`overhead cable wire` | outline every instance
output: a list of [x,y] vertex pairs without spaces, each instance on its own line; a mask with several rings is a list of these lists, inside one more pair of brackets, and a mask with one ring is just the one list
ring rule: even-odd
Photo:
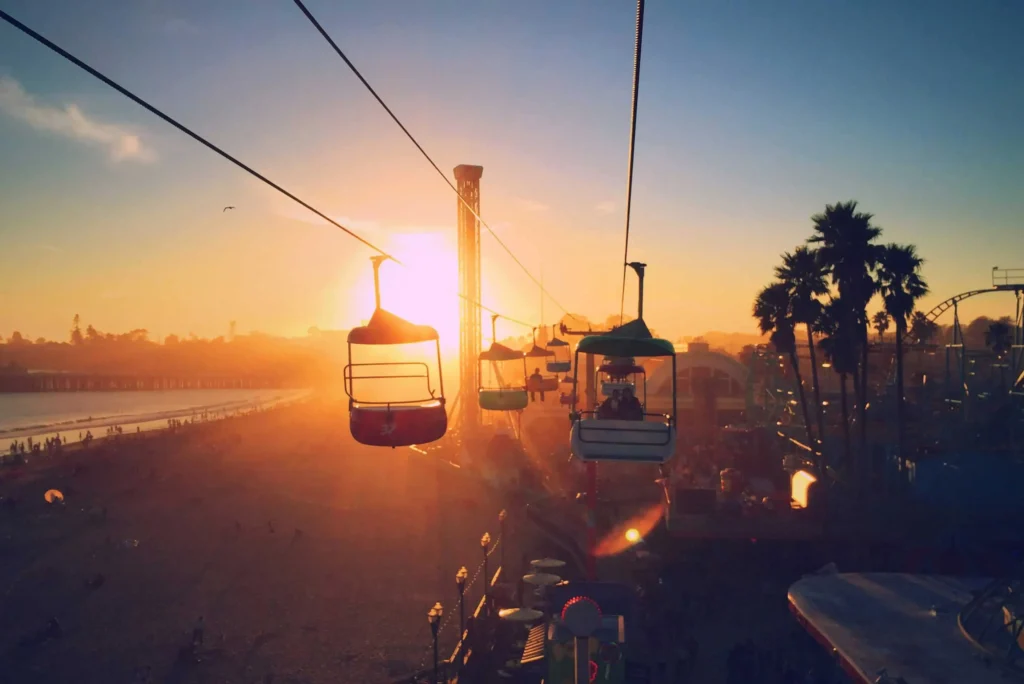
[[[193,139],[245,171],[355,239],[372,250],[402,266],[407,266],[403,262],[343,225],[209,141],[94,68],[29,27],[1,9],[0,18],[72,63]],[[472,299],[457,291],[457,296],[487,312],[499,316],[505,320],[528,327],[534,327],[534,324],[506,316]]]
[[203,145],[328,222],[383,256],[400,263],[399,260],[280,186],[163,112],[136,95],[2,10],[0,10],[0,17],[13,26],[74,64],[96,78]]
[[637,13],[631,113],[630,134],[628,157],[627,178],[625,237],[620,305],[620,325],[622,325],[624,314],[625,290],[628,261],[631,207],[637,114],[644,17],[644,0],[637,0]]
[[405,134],[434,169],[458,197],[463,204],[523,271],[558,308],[568,315],[575,317],[546,290],[541,282],[527,268],[486,222],[472,205],[459,191],[455,185],[439,167],[416,139],[341,49],[326,30],[312,14],[301,0],[292,0],[296,5],[381,106]]

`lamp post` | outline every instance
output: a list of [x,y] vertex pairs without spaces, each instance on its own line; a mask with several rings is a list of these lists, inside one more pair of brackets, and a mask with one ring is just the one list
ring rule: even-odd
[[439,675],[438,636],[440,621],[444,611],[441,602],[436,602],[428,613],[428,620],[431,629],[433,644],[433,684],[440,684]]
[[489,612],[488,598],[490,586],[490,579],[488,567],[488,553],[491,540],[490,534],[485,532],[481,538],[480,543],[483,555],[484,591],[484,608],[483,613],[486,617]]
[[468,577],[468,569],[463,565],[456,573],[456,580],[459,596],[459,613],[460,635],[460,641],[465,634],[464,619],[464,593],[466,584]]
[[500,570],[503,577],[506,570],[505,565],[505,548],[507,544],[506,527],[507,511],[503,508],[499,513],[498,517],[499,523],[500,557]]

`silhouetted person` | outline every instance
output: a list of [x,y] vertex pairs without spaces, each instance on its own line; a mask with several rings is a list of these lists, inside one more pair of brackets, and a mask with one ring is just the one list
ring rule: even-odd
[[625,420],[643,420],[644,414],[643,407],[639,400],[635,396],[630,388],[624,388],[622,395],[622,399],[620,411],[621,418]]
[[[545,393],[543,390],[543,377],[540,372],[539,368],[535,368],[534,372],[529,378],[529,383],[531,387],[536,387],[540,394],[541,401],[544,402],[545,398]],[[536,392],[531,388],[530,395],[531,401],[536,401]]]

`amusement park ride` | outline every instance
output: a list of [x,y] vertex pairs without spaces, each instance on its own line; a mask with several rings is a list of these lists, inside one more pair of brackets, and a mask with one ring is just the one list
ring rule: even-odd
[[[472,359],[462,358],[463,378],[473,377],[475,400],[456,423],[461,433],[472,429],[474,411],[517,416],[529,407],[531,392],[555,392],[562,384],[571,388],[561,402],[569,408],[568,442],[571,456],[585,466],[587,575],[590,581],[557,592],[593,597],[605,586],[595,581],[596,514],[599,507],[596,474],[600,462],[663,466],[664,529],[669,538],[791,540],[847,538],[842,516],[826,523],[836,508],[825,509],[815,493],[827,491],[829,477],[813,452],[786,435],[786,429],[797,427],[801,418],[794,410],[793,387],[777,354],[757,349],[751,364],[762,364],[760,383],[747,394],[758,393],[762,424],[726,427],[718,435],[719,482],[700,484],[677,478],[678,468],[697,469],[699,457],[680,446],[677,410],[676,351],[673,343],[653,337],[643,318],[645,264],[629,263],[639,280],[638,318],[609,332],[555,327],[545,347],[538,345],[535,327],[532,346],[525,353],[498,343],[496,314],[491,319],[492,344]],[[790,591],[791,608],[801,624],[836,653],[847,672],[861,682],[899,682],[878,671],[931,682],[940,670],[960,672],[961,681],[985,682],[994,677],[971,653],[978,648],[1020,649],[1024,610],[1014,590],[992,586],[985,596],[1002,596],[1002,609],[978,604],[977,587],[965,581],[912,575],[832,574],[825,573],[797,582]],[[378,271],[384,257],[373,258],[376,308],[368,324],[349,333],[349,364],[344,368],[352,434],[360,443],[389,447],[420,445],[441,439],[449,429],[438,336],[432,327],[412,324],[381,308]],[[1024,272],[993,270],[993,288],[962,293],[943,302],[927,314],[929,321],[952,309],[951,341],[945,348],[946,381],[945,405],[966,416],[968,401],[979,401],[959,317],[959,302],[984,293],[1013,292],[1017,302],[1007,365],[1011,370],[1009,396],[1024,396],[1024,330],[1021,319]],[[659,358],[672,365],[672,412],[655,415],[647,411],[647,373],[638,359]],[[436,357],[436,387],[433,364],[405,361],[355,361],[362,347],[423,344],[433,344]],[[572,640],[571,617],[581,604],[567,594],[565,601],[577,607],[547,623],[550,673],[566,667],[565,650],[556,644]],[[359,389],[372,383],[381,391],[395,380],[419,382],[420,394],[410,397],[369,398]],[[619,626],[593,644],[623,646],[622,615],[616,616]],[[629,416],[605,410],[613,399],[621,405],[634,400],[640,409]],[[1002,633],[979,624],[979,611],[1003,621]],[[609,676],[588,681],[624,681],[622,668],[607,668]],[[581,337],[574,351],[558,334]],[[913,653],[942,653],[941,658],[916,658]],[[541,365],[530,375],[532,359]],[[858,534],[875,534],[862,526]],[[479,274],[478,265],[464,270]],[[475,250],[476,240],[463,241]]]
[[[628,263],[640,280],[638,319],[608,332],[584,335],[570,360],[568,343],[555,337],[543,349],[536,344],[525,354],[499,344],[496,333],[497,314],[492,319],[493,344],[481,352],[480,166],[457,166],[454,186],[298,0],[294,1],[457,194],[460,318],[460,388],[450,405],[444,393],[439,335],[433,327],[411,323],[381,307],[379,268],[389,256],[365,239],[266,178],[3,11],[0,18],[382,256],[372,257],[376,307],[367,324],[349,331],[344,379],[351,435],[361,444],[393,448],[435,443],[452,430],[466,439],[481,431],[483,411],[507,416],[528,408],[530,391],[552,391],[565,383],[572,387],[563,402],[571,407],[567,440],[573,457],[587,466],[587,573],[593,581],[597,463],[700,465],[698,455],[680,450],[675,348],[669,341],[654,338],[643,319],[644,263]],[[1019,572],[981,589],[922,577],[821,574],[798,582],[790,591],[790,602],[799,619],[840,657],[848,672],[861,682],[938,681],[989,682],[1006,672],[1019,673],[1024,639],[1023,579]],[[785,437],[780,420],[772,424],[722,430],[721,441],[733,464],[717,471],[720,481],[708,487],[678,481],[667,468],[660,481],[665,491],[665,528],[671,535],[705,538],[813,539],[826,532],[813,493],[829,486],[824,467],[809,467],[805,454],[773,452],[768,438]],[[627,676],[622,656],[630,616],[629,588],[620,583],[566,582],[537,571],[526,577],[550,590],[542,593],[549,665],[547,682],[624,682]],[[973,391],[971,363],[959,317],[960,302],[992,292],[1013,292],[1017,299],[1008,359],[1009,385],[1000,390],[1000,399],[1015,402],[1012,425],[1019,425],[1019,400],[1024,394],[1024,270],[992,269],[992,287],[961,293],[937,305],[925,317],[931,321],[953,310],[952,340],[945,348],[946,383],[943,407],[967,419],[992,393]],[[647,412],[646,374],[636,358],[672,359],[672,413],[656,414]],[[626,220],[626,262],[644,5],[638,0]],[[423,344],[432,345],[436,362],[380,360],[372,352]],[[599,376],[606,396],[619,393],[640,405],[634,415],[603,413],[596,403]],[[768,415],[792,414],[790,390],[783,390]],[[528,377],[527,358],[543,359],[548,376]],[[874,529],[900,527],[902,516],[893,514]],[[861,501],[851,517],[867,517],[871,509]],[[1019,535],[1019,510],[1009,524]],[[394,387],[417,387],[410,397]],[[586,395],[580,403],[580,379],[585,380]],[[1009,494],[1018,501],[1020,487],[1013,486]],[[917,476],[926,471],[923,463],[914,465]],[[511,615],[536,616],[524,609]],[[580,334],[561,327],[563,336]],[[973,657],[979,649],[988,659]],[[566,660],[572,642],[571,666]]]

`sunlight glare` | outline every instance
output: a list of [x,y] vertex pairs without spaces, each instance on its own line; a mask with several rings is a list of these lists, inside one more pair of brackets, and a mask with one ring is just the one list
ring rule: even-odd
[[[458,349],[459,340],[458,262],[452,238],[438,232],[401,234],[392,237],[390,244],[396,257],[402,261],[402,265],[386,261],[380,269],[381,307],[415,324],[430,325],[438,331],[443,349]],[[373,282],[368,268],[367,276],[361,289],[361,309],[371,313],[373,307]],[[369,319],[368,313],[362,318]]]

